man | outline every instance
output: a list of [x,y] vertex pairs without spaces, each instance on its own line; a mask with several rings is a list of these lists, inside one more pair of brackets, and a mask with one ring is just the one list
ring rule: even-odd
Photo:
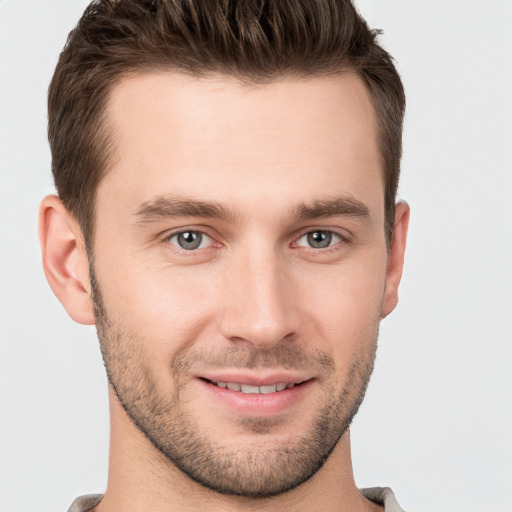
[[373,367],[380,319],[394,310],[402,270],[409,213],[406,203],[395,204],[401,148],[401,132],[405,100],[401,83],[392,62],[349,1],[329,0],[274,2],[252,1],[106,0],[92,3],[71,35],[59,61],[49,92],[49,134],[58,196],[45,197],[41,205],[40,234],[45,272],[51,287],[74,321],[96,325],[110,385],[111,437],[109,476],[106,493],[77,499],[69,511],[216,510],[357,511],[401,511],[390,489],[357,490],[352,474],[349,426],[362,400]]

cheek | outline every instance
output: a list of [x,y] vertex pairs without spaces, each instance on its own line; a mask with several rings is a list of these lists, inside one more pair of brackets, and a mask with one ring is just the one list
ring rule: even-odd
[[[186,346],[193,343],[210,322],[213,314],[213,308],[218,299],[216,291],[220,288],[204,273],[157,264],[147,265],[142,261],[131,258],[124,263],[118,260],[116,264],[110,266],[111,271],[98,277],[106,308],[115,321],[147,344],[151,343],[151,352],[157,357],[162,357],[165,352],[171,356]],[[102,268],[109,268],[105,260]]]
[[[307,330],[313,328],[328,345],[327,350],[335,351],[343,357],[347,357],[360,347],[366,340],[373,340],[380,318],[380,311],[384,293],[385,275],[385,265],[381,259],[369,258],[368,262],[346,262],[334,269],[325,269],[308,279],[308,283],[303,281],[302,289],[309,292],[301,294],[307,298],[303,312],[305,320],[305,326]],[[310,285],[316,283],[315,287]],[[314,331],[309,334],[314,335]]]

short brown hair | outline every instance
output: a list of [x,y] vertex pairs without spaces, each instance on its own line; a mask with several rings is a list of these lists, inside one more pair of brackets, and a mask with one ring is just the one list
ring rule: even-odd
[[390,55],[377,44],[377,32],[370,29],[349,0],[95,0],[87,8],[75,29],[71,32],[61,55],[49,89],[48,108],[49,123],[48,132],[52,155],[52,169],[58,193],[65,206],[79,221],[86,243],[92,240],[94,225],[94,198],[98,184],[107,171],[113,144],[104,122],[106,104],[112,87],[124,76],[134,73],[161,70],[172,70],[196,76],[218,73],[253,82],[266,82],[288,76],[302,77],[348,71],[358,72],[367,85],[376,113],[385,184],[386,235],[389,244],[392,233],[400,166],[405,98],[403,87]]

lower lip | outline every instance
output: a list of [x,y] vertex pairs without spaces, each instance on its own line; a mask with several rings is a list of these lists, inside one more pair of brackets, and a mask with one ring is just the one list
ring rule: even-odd
[[273,393],[265,394],[250,394],[219,387],[202,379],[198,379],[199,382],[208,393],[216,400],[220,401],[231,409],[240,414],[253,417],[274,416],[285,412],[301,401],[309,390],[312,384],[312,380],[310,380],[285,390]]

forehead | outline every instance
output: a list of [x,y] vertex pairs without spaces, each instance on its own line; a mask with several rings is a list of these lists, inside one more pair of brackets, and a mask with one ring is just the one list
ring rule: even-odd
[[199,79],[173,73],[164,72],[132,76],[124,79],[113,88],[107,110],[107,119],[112,131],[116,156],[114,165],[101,184],[98,193],[106,189],[109,196],[122,192],[117,198],[123,208],[132,209],[158,194],[169,193],[219,202],[227,202],[238,208],[250,207],[250,200],[285,206],[285,203],[315,201],[327,195],[352,196],[365,202],[374,202],[378,210],[383,204],[382,166],[378,148],[375,115],[369,94],[362,80],[353,72],[324,77],[281,80],[261,85],[242,83],[234,79],[220,76]]

